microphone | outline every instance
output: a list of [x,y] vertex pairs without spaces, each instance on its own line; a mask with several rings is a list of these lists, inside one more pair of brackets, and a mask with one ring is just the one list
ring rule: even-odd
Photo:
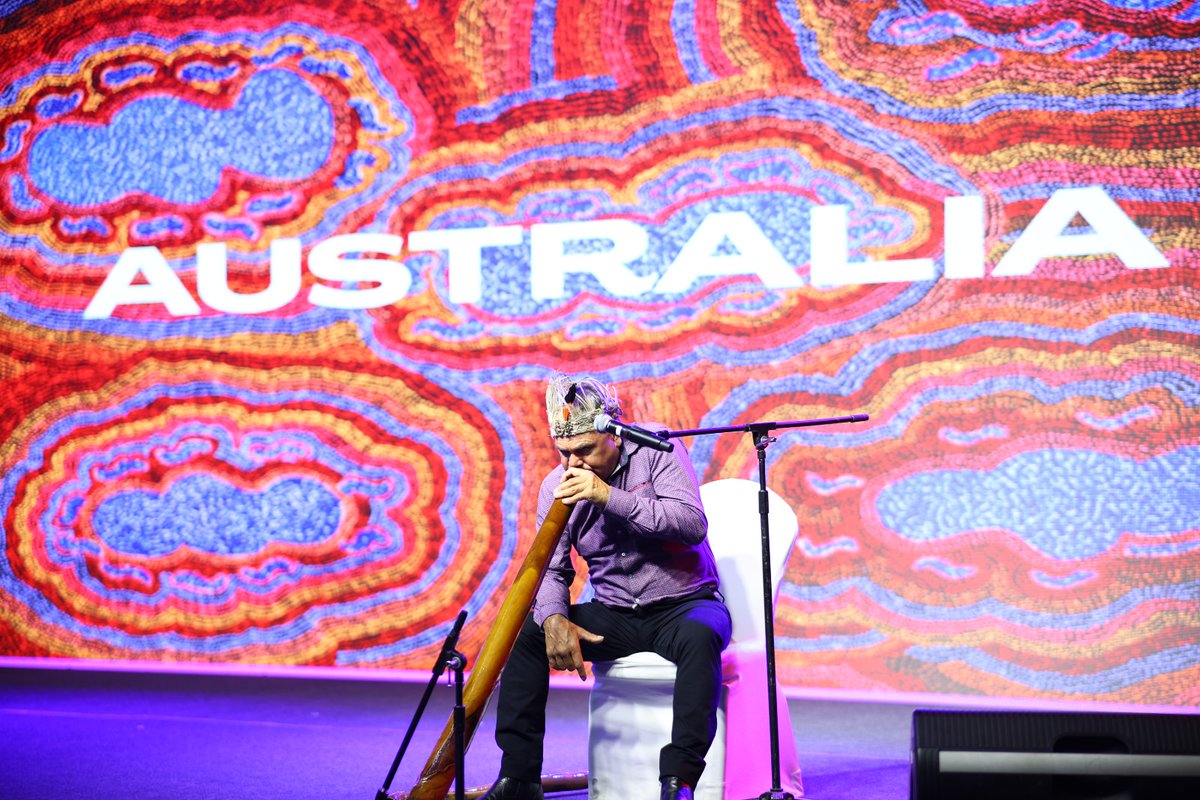
[[647,446],[663,452],[672,452],[674,446],[671,442],[643,429],[619,423],[606,413],[600,413],[595,418],[594,425],[596,432],[613,434],[643,446]]

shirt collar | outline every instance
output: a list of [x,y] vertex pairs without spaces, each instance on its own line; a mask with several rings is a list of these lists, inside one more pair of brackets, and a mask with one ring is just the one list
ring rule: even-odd
[[620,474],[626,467],[631,459],[627,447],[627,443],[623,440],[620,446],[620,454],[618,464],[609,477],[610,480]]

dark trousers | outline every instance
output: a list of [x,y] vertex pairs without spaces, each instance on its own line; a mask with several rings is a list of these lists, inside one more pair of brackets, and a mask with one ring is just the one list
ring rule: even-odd
[[[676,776],[694,787],[704,769],[704,759],[715,733],[717,707],[721,685],[721,653],[729,641],[732,626],[727,608],[709,591],[675,601],[668,601],[635,610],[609,607],[595,601],[570,607],[569,618],[574,624],[606,638],[599,644],[580,643],[586,661],[610,661],[639,651],[652,651],[678,665],[673,702],[674,715],[671,740],[660,752],[660,776]],[[526,620],[501,677],[497,711],[496,740],[502,752],[500,776],[538,782],[541,776],[549,668],[543,631],[529,616]]]

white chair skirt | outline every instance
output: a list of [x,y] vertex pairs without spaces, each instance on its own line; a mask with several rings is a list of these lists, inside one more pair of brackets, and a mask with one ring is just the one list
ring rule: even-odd
[[[589,800],[627,800],[644,796],[653,797],[659,786],[659,751],[671,739],[675,664],[652,653],[638,653],[614,662],[593,663],[594,678],[589,707]],[[694,793],[696,800],[723,800],[726,687],[723,687],[717,717],[717,733],[706,760],[705,771]]]

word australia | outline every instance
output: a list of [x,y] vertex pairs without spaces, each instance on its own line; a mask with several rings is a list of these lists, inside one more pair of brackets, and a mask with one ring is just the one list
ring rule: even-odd
[[[748,212],[724,211],[706,215],[661,274],[644,274],[631,267],[648,253],[651,237],[645,226],[622,218],[534,224],[527,229],[519,225],[412,231],[408,236],[409,251],[443,251],[446,255],[449,300],[453,303],[479,303],[484,293],[484,253],[491,248],[526,247],[531,294],[534,300],[552,301],[566,296],[566,280],[569,275],[591,275],[610,295],[622,297],[686,292],[699,282],[730,276],[751,276],[772,290],[802,287],[803,281]],[[122,305],[162,305],[171,316],[200,315],[202,303],[219,313],[259,314],[284,307],[302,292],[302,246],[299,239],[281,239],[270,243],[268,287],[256,292],[235,292],[229,287],[226,245],[202,242],[196,250],[196,296],[192,295],[156,247],[130,247],[123,252],[83,312],[86,319],[104,319]],[[1099,186],[1056,190],[989,273],[996,277],[1029,275],[1042,259],[1112,254],[1130,269],[1169,267],[1167,259],[1148,237]],[[412,276],[408,266],[396,260],[405,246],[403,236],[365,232],[340,235],[318,242],[308,251],[307,268],[318,281],[310,286],[306,300],[315,306],[337,309],[370,309],[394,304],[411,290]],[[933,280],[938,277],[934,259],[851,260],[849,250],[849,205],[814,206],[810,213],[810,282],[817,287]],[[941,275],[948,279],[985,278],[985,220],[982,196],[947,197]],[[1091,230],[1073,227],[1076,217],[1081,217]]]

